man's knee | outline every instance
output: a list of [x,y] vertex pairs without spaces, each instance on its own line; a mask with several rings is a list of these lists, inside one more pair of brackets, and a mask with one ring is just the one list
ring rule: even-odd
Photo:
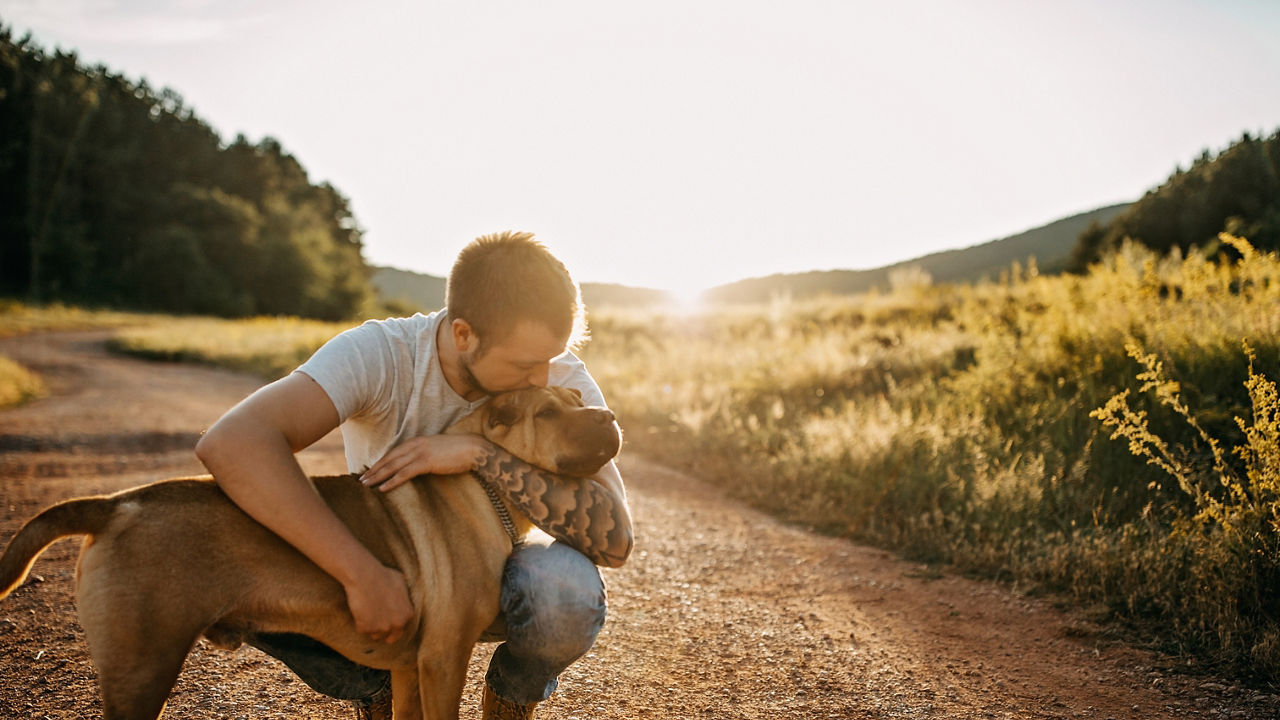
[[548,544],[531,544],[521,548],[508,562],[503,580],[502,607],[506,623],[506,634],[513,651],[519,654],[536,651],[542,658],[572,661],[589,650],[602,626],[607,612],[606,591],[598,569],[584,556],[563,543],[556,542]]

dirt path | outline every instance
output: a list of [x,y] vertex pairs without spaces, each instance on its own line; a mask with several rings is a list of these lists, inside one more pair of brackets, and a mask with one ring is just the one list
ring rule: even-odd
[[[1167,661],[1136,650],[1100,643],[1087,621],[993,585],[942,575],[875,550],[789,528],[724,497],[708,484],[624,453],[622,465],[637,522],[638,550],[626,567],[607,573],[612,613],[594,651],[564,674],[561,691],[543,706],[541,718],[1087,718],[1280,717],[1280,697],[1236,687],[1228,680],[1185,677],[1161,669]],[[101,332],[0,339],[0,351],[41,372],[51,390],[49,398],[0,414],[0,542],[43,506],[68,496],[110,491],[163,477],[201,471],[190,450],[199,432],[258,384],[251,378],[209,369],[116,358],[101,350]],[[94,675],[74,613],[73,586],[76,541],[63,541],[44,553],[31,580],[0,606],[0,717],[66,719],[98,716]],[[346,718],[346,706],[313,693],[275,661],[247,647],[230,654],[200,643],[189,657],[165,718]],[[303,454],[304,465],[312,472],[342,471],[341,440],[334,434]],[[480,646],[473,661],[463,717],[478,717],[479,683],[492,646]]]

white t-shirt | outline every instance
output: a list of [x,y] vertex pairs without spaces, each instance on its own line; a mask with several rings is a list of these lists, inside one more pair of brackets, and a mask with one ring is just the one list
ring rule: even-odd
[[[441,310],[431,314],[366,322],[332,338],[297,369],[314,379],[328,395],[339,413],[349,471],[361,472],[374,464],[393,448],[410,438],[438,434],[485,402],[486,397],[469,403],[448,385],[439,361],[436,339],[438,329],[447,312]],[[588,406],[605,406],[604,397],[583,363],[569,351],[551,361],[548,384],[578,389]]]

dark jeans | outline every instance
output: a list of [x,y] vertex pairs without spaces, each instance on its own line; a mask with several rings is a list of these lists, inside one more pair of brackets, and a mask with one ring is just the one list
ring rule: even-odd
[[[480,639],[487,641],[506,640],[493,654],[486,678],[497,695],[514,702],[525,704],[545,700],[556,688],[558,674],[590,649],[603,624],[606,612],[606,596],[603,582],[595,565],[565,543],[533,540],[516,549],[505,565],[500,601],[501,615],[494,631]],[[314,690],[339,699],[370,699],[389,686],[389,672],[357,665],[321,643],[306,636],[290,634],[260,634],[249,643],[283,662]]]

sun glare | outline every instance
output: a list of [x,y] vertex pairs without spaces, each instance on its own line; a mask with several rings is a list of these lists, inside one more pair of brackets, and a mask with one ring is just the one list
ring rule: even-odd
[[670,310],[679,314],[693,314],[699,312],[704,308],[706,300],[706,288],[686,285],[667,289],[667,305]]

